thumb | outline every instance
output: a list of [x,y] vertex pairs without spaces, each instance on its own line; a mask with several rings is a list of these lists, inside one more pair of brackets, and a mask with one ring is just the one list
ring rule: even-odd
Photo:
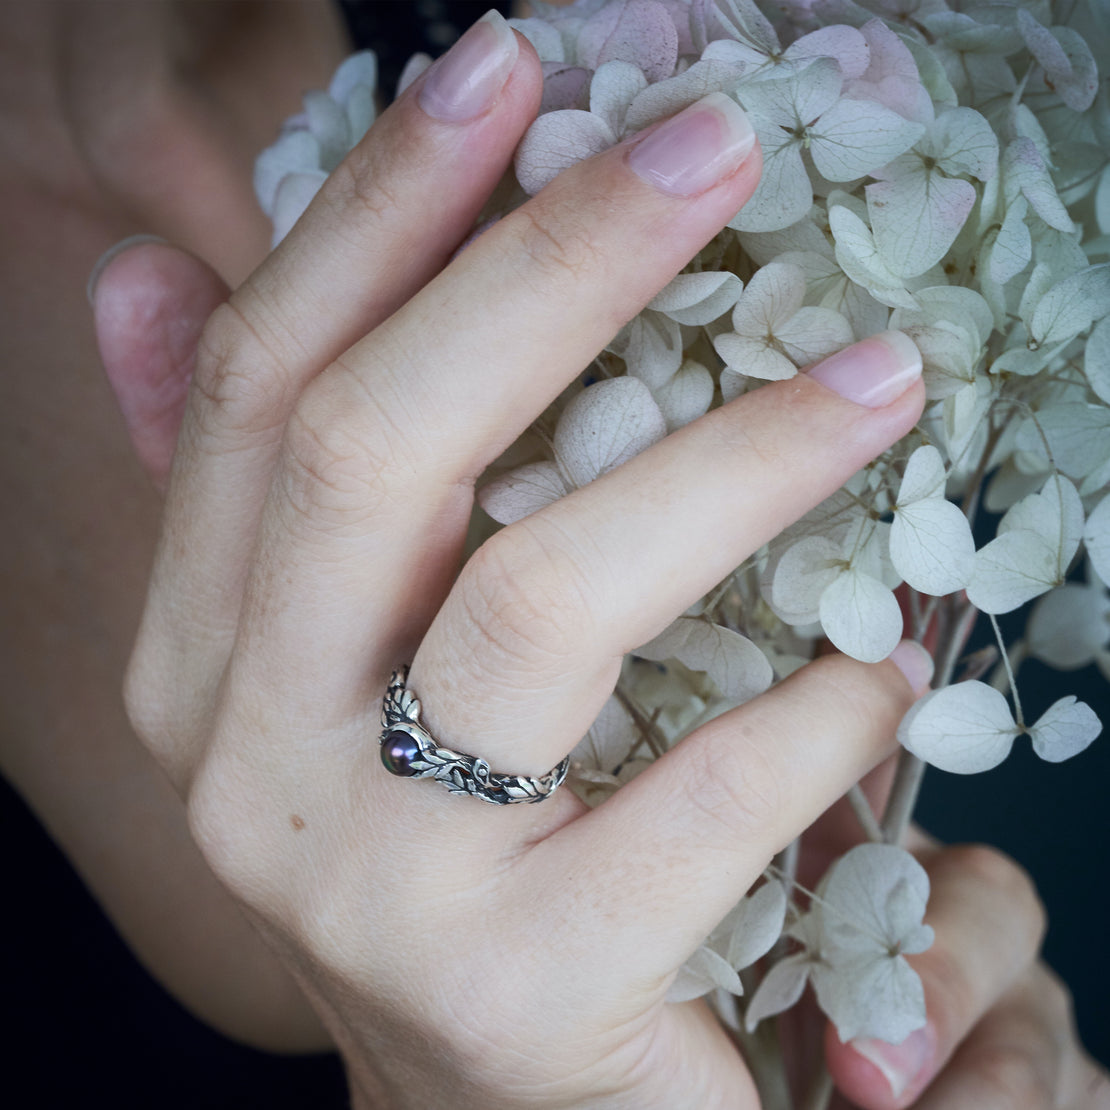
[[93,308],[97,340],[104,368],[121,410],[137,457],[159,491],[166,487],[200,335],[208,316],[229,296],[228,287],[212,268],[193,256],[149,235],[128,238],[110,249],[96,265],[89,282],[89,298]]

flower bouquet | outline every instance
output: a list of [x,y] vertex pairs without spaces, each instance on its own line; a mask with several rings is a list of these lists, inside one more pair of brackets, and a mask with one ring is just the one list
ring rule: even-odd
[[[808,982],[842,1039],[876,1036],[896,1044],[926,1021],[920,980],[903,957],[928,947],[926,874],[900,844],[926,764],[962,774],[994,768],[1023,735],[1042,759],[1059,762],[1085,749],[1102,728],[1090,706],[1065,696],[1034,721],[1024,717],[1016,675],[1030,656],[1066,670],[1094,663],[1110,678],[1110,90],[1094,59],[1110,57],[1110,2],[1097,0],[580,0],[566,7],[536,2],[533,17],[511,22],[537,49],[545,75],[542,111],[518,148],[514,178],[500,190],[483,218],[497,220],[568,167],[715,92],[735,99],[750,116],[763,150],[764,174],[750,203],[609,345],[489,475],[478,496],[489,518],[506,525],[589,482],[710,409],[878,332],[899,328],[921,349],[928,406],[914,431],[728,577],[660,635],[628,657],[615,693],[573,755],[572,780],[583,799],[596,804],[704,721],[757,695],[804,664],[824,641],[865,662],[884,659],[906,633],[929,646],[937,662],[935,688],[915,705],[898,730],[903,751],[886,811],[876,817],[858,786],[851,795],[864,843],[833,863],[813,890],[796,881],[797,848],[788,849],[689,961],[670,990],[675,1001],[709,995],[760,1073],[760,1023],[796,1004]],[[374,56],[353,56],[257,162],[256,188],[280,239],[374,118]],[[983,613],[998,646],[961,660],[969,631]],[[1023,637],[1006,644],[996,617],[1031,604]],[[417,55],[402,75],[402,90],[431,62]]]

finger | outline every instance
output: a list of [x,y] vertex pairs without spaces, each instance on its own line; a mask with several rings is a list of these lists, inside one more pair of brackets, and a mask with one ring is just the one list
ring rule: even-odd
[[[569,170],[525,206],[498,222],[398,313],[310,387],[292,419],[263,528],[260,562],[267,583],[278,582],[279,604],[262,594],[246,616],[244,644],[265,644],[254,679],[264,682],[282,645],[314,700],[327,688],[337,712],[348,713],[366,697],[365,674],[387,675],[401,646],[411,651],[454,576],[461,536],[472,505],[474,478],[531,423],[629,319],[714,235],[754,189],[759,169],[749,156],[755,139],[740,109],[719,95],[692,107],[639,143],[618,147]],[[662,184],[650,172],[653,160],[674,170]],[[692,195],[676,195],[671,178],[694,190]],[[283,696],[297,696],[287,682]]]
[[[1066,992],[1045,969],[1038,968],[999,1000],[958,1047],[948,1065],[915,1105],[922,1110],[1064,1110],[1070,1103],[1063,1101],[1063,1087],[1068,1069],[1079,1062]],[[1091,1108],[1090,1102],[1081,1102],[1076,1105]]]
[[116,245],[97,265],[89,285],[101,358],[139,461],[158,489],[165,490],[196,358],[197,344],[206,320],[228,296],[228,287],[212,268],[190,255],[149,236],[139,236]]
[[917,645],[904,642],[891,659],[871,666],[838,654],[819,659],[757,699],[702,726],[601,805],[534,847],[528,855],[529,871],[573,906],[573,929],[587,954],[584,975],[665,986],[668,973],[679,967],[759,877],[776,852],[790,842],[855,781],[891,752],[898,720],[929,684],[932,662]]
[[481,73],[473,88],[486,94],[485,108],[472,98],[469,118],[450,118],[441,80],[437,96],[423,96],[436,73],[466,77],[443,61],[418,80],[381,118],[331,178],[284,242],[212,318],[204,332],[178,449],[179,462],[170,493],[162,543],[135,664],[148,674],[131,682],[134,714],[143,733],[158,733],[164,716],[180,717],[179,707],[147,704],[135,691],[166,687],[161,677],[181,673],[192,653],[206,653],[221,665],[237,622],[246,565],[286,418],[305,384],[334,357],[391,313],[437,272],[467,232],[508,165],[514,147],[538,105],[542,77],[533,51],[493,18],[448,56]]
[[891,1110],[912,1104],[970,1032],[1033,964],[1045,929],[1045,913],[1027,874],[1010,859],[990,848],[975,846],[943,849],[924,861],[933,886],[925,921],[935,929],[934,945],[910,961],[922,978],[929,1024],[894,1047],[876,1039],[842,1044],[831,1031],[825,1042],[829,1066],[840,1090],[865,1110]]
[[[420,648],[412,667],[412,683],[424,699],[428,724],[442,744],[477,745],[477,754],[512,773],[544,773],[584,735],[611,691],[623,656],[648,641],[764,544],[829,495],[876,454],[910,429],[921,410],[920,355],[904,336],[896,332],[855,345],[808,374],[756,390],[689,425],[598,480],[495,535],[468,563]],[[895,395],[886,405],[871,409],[819,383],[836,368],[884,377]],[[483,690],[483,698],[459,697],[467,690]]]

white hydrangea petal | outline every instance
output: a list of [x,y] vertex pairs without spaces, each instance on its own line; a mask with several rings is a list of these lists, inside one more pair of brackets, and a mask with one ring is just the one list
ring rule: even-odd
[[1054,702],[1029,730],[1033,748],[1039,757],[1049,762],[1061,762],[1085,750],[1101,734],[1102,726],[1096,713],[1086,703],[1079,701],[1073,696],[1067,696]]
[[[709,11],[704,17],[708,23],[705,29],[708,38],[719,38],[722,34],[749,43],[766,55],[779,52],[779,41],[772,24],[753,0],[717,0],[715,5],[700,5]],[[697,18],[692,11],[691,18]]]
[[930,888],[928,876],[921,864],[905,849],[887,844],[861,844],[853,848],[834,863],[822,885],[821,926],[822,955],[833,961],[868,953],[876,955],[898,951],[911,935],[916,939],[926,909]]
[[319,191],[328,175],[323,171],[291,173],[281,180],[276,191],[271,216],[273,227],[272,246],[276,247],[284,238],[300,218]]
[[775,133],[761,127],[758,117],[754,117],[756,130],[763,152],[763,170],[754,194],[728,225],[735,230],[753,232],[768,232],[788,227],[803,218],[810,209],[813,198],[812,186],[797,142],[791,139],[784,141],[782,131]]
[[922,94],[927,107],[927,114],[931,116],[932,105],[921,84],[917,66],[910,51],[898,36],[879,19],[869,19],[860,29],[869,49],[869,66],[859,81],[849,81],[846,91],[852,97],[864,96],[879,101],[905,118],[924,122],[922,115]]
[[1003,695],[983,682],[967,681],[927,693],[909,711],[899,726],[898,739],[902,746],[926,762],[942,770],[962,774],[977,773],[991,769],[1005,760],[1020,730]]
[[1110,587],[1110,493],[1103,498],[1092,512],[1086,524],[1083,539],[1087,552],[1095,571],[1106,585]]
[[1001,534],[977,551],[971,579],[967,586],[968,599],[981,611],[994,614],[1008,613],[1059,584],[1057,549],[1038,533],[1023,529]]
[[516,152],[515,167],[518,180],[527,193],[534,195],[563,171],[582,160],[606,150],[616,142],[616,137],[603,120],[589,112],[576,109],[566,109],[539,116],[528,129]]
[[541,62],[563,63],[567,61],[562,34],[559,30],[544,19],[536,18],[514,18],[508,20],[509,26],[524,36],[536,50]]
[[1029,203],[1022,196],[1008,206],[1004,220],[989,249],[988,262],[992,278],[1003,285],[1022,272],[1028,265],[1032,257],[1032,238],[1025,218]]
[[705,57],[680,74],[649,86],[636,97],[628,108],[625,118],[625,129],[631,132],[637,131],[657,120],[673,115],[713,92],[732,93],[746,67],[733,61],[717,60]]
[[660,81],[672,75],[678,56],[678,36],[674,21],[664,5],[656,0],[617,0],[603,7],[586,21],[579,32],[577,40],[578,62],[595,70],[608,61],[618,60],[635,64],[650,82]]
[[629,374],[641,380],[652,390],[662,387],[677,373],[683,359],[683,345],[680,325],[676,321],[662,314],[647,310],[632,320],[609,345],[608,349],[624,360]]
[[910,325],[891,319],[891,326],[905,332],[921,352],[923,369],[922,374],[928,399],[935,400],[950,396],[974,381],[981,347],[967,330],[942,319],[933,326]]
[[762,651],[748,638],[730,629],[698,618],[681,617],[650,642],[637,649],[633,654],[657,662],[675,659],[690,669],[707,674],[726,698],[739,701],[747,701],[768,689],[773,681],[772,668]]
[[713,338],[713,346],[727,365],[722,374],[722,383],[728,372],[764,380],[784,380],[795,376],[798,368],[788,357],[777,350],[764,339],[754,339],[748,336],[734,333],[725,333]]
[[818,170],[828,181],[847,182],[863,176],[887,164],[912,147],[924,133],[923,125],[905,119],[877,102],[843,99],[823,114],[809,130],[811,155]]
[[663,386],[652,392],[666,421],[668,432],[672,432],[705,414],[712,404],[715,386],[714,380],[708,369],[696,361],[687,359],[673,377]]
[[311,91],[304,95],[304,105],[311,132],[319,143],[321,168],[329,172],[337,166],[351,147],[347,118],[343,109],[328,94],[318,91]]
[[1062,670],[1078,669],[1092,663],[1100,651],[1110,644],[1110,595],[1097,585],[1068,582],[1058,587],[1039,599],[1030,614],[1025,634],[1030,655]]
[[596,383],[586,388],[569,403],[561,415],[554,436],[555,456],[561,470],[576,486],[582,486],[638,454],[667,435],[665,420],[649,390],[641,381],[629,376]]
[[1097,65],[1085,40],[1071,28],[1060,26],[1048,28],[1039,23],[1028,11],[1019,7],[1017,11],[1017,25],[1030,51],[1044,69],[1046,80],[1068,107],[1081,113],[1091,106],[1097,94],[1099,85]]
[[837,262],[852,281],[864,287],[879,301],[892,307],[918,308],[918,303],[905,288],[905,279],[896,274],[887,266],[878,249],[871,231],[860,217],[843,205],[829,205],[829,227],[834,237]]
[[1084,530],[1084,512],[1081,500],[1072,482],[1062,475],[1054,474],[1047,479],[1040,491],[1027,497],[1009,509],[998,525],[999,536],[1014,530],[1028,530],[1036,533],[1057,550],[1056,568],[1057,576],[1062,580],[1078,548]]
[[524,465],[494,479],[478,491],[478,501],[486,513],[501,524],[511,524],[552,503],[569,492],[556,464],[548,460]]
[[740,334],[755,339],[764,339],[779,322],[787,320],[802,307],[806,291],[805,276],[798,267],[785,263],[773,262],[762,267],[752,276],[733,310],[731,327]]
[[852,327],[848,320],[838,312],[823,307],[807,306],[801,308],[790,318],[776,326],[774,333],[785,354],[795,365],[802,367],[812,364],[850,345],[855,340]]
[[933,596],[942,596],[968,587],[974,570],[976,553],[970,523],[957,506],[941,497],[922,499],[897,508],[890,536],[890,555],[899,574],[914,589]]
[[763,590],[765,599],[776,615],[786,623],[793,625],[809,624],[818,620],[821,596],[843,570],[843,554],[840,546],[827,536],[817,534],[804,536],[785,549],[778,557]]
[[432,57],[426,53],[420,52],[410,57],[403,68],[398,81],[396,97],[400,97],[433,63]]
[[1093,321],[1110,314],[1110,263],[1100,263],[1071,275],[1053,286],[1039,301],[1032,317],[1030,332],[1037,343],[1043,346],[1070,340],[1090,326]]
[[766,973],[747,1005],[744,1018],[746,1030],[751,1033],[762,1020],[780,1013],[794,1006],[801,997],[813,966],[804,953],[782,959]]
[[863,1038],[878,1038],[894,1044],[901,1043],[911,1033],[925,1025],[926,1019],[924,990],[919,976],[901,956],[876,959],[864,958],[833,967],[816,967],[813,973],[813,981],[820,1007],[833,1023],[842,1042]]
[[373,51],[366,50],[355,53],[347,57],[336,70],[329,85],[328,93],[338,104],[345,104],[355,89],[361,86],[373,91],[377,88],[378,72],[377,59]]
[[923,445],[915,450],[908,459],[898,493],[897,502],[901,506],[927,498],[938,498],[944,496],[946,484],[946,472],[943,458],[937,448],[931,445]]
[[1110,407],[1100,404],[1059,401],[1038,413],[1019,429],[1016,444],[1019,449],[1048,461],[1044,448],[1046,438],[1056,468],[1063,474],[1079,480],[1099,469],[1110,456]]
[[771,949],[781,935],[788,903],[785,889],[780,881],[767,881],[753,894],[743,899],[729,919],[731,926],[725,957],[730,966],[738,970],[751,966]]
[[815,58],[835,58],[844,77],[850,80],[862,76],[868,68],[870,61],[870,50],[864,35],[855,28],[840,24],[820,28],[796,39],[786,50],[783,56],[791,61]]
[[1003,151],[1001,161],[1008,200],[1021,193],[1040,218],[1054,228],[1066,234],[1074,231],[1074,226],[1066,208],[1059,197],[1044,160],[1034,143],[1026,137],[1021,136],[1011,141]]
[[679,1003],[699,998],[718,987],[736,995],[741,995],[743,990],[739,976],[723,957],[706,946],[700,946],[679,970],[666,995],[666,1002]]
[[976,193],[970,182],[945,176],[937,170],[929,171],[919,163],[915,170],[900,173],[895,179],[876,182],[865,187],[869,214],[876,241],[885,263],[897,274],[908,277],[924,273],[944,257],[964,225],[975,203]]
[[366,134],[376,118],[377,110],[373,89],[363,85],[359,85],[352,89],[345,102],[345,111],[347,119],[350,144],[352,148],[359,143]]
[[1084,354],[1084,367],[1086,376],[1092,390],[1103,402],[1110,406],[1110,315],[1099,322],[1092,331],[1087,341]]
[[604,121],[614,136],[622,134],[626,112],[636,96],[647,87],[648,83],[641,70],[630,62],[615,60],[601,65],[593,75],[590,86],[590,111]]
[[287,132],[259,155],[255,162],[254,173],[254,189],[260,205],[267,214],[272,216],[278,187],[283,179],[292,174],[319,172],[320,166],[320,152],[319,143],[310,131],[302,129]]
[[830,641],[841,651],[860,661],[874,663],[885,659],[896,647],[903,634],[903,619],[900,608],[892,590],[876,578],[850,568],[841,573],[821,595],[819,614],[822,626]]
[[704,325],[719,318],[735,305],[743,290],[743,283],[735,274],[725,271],[704,271],[677,275],[650,303],[649,308],[667,315],[678,323],[686,325]]
[[571,761],[586,769],[599,771],[611,774],[628,758],[632,748],[639,739],[638,730],[628,711],[615,695],[611,694],[585,736],[571,753]]
[[982,181],[990,180],[997,172],[999,157],[998,139],[993,129],[981,113],[965,106],[941,112],[930,131],[929,140],[939,166],[948,174],[968,174]]

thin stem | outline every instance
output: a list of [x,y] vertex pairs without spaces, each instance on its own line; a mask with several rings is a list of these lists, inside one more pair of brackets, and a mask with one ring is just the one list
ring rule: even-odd
[[659,732],[654,720],[647,717],[641,709],[622,687],[618,684],[614,691],[615,695],[632,718],[640,732],[642,739],[647,743],[654,757],[659,758],[667,751],[666,741]]
[[833,1080],[823,1060],[822,1060],[812,1080],[803,1100],[801,1110],[827,1110],[830,1101],[834,1090]]
[[1020,728],[1025,729],[1024,715],[1017,688],[1014,674],[1006,647],[995,615],[991,613],[989,617],[1001,654],[1001,659],[1009,684],[1015,707],[1015,719]]
[[925,771],[925,763],[906,749],[899,756],[893,787],[881,823],[882,838],[885,843],[894,844],[900,843],[910,819],[919,794]]
[[763,1021],[754,1032],[748,1032],[741,1021],[737,1027],[725,1026],[726,1031],[739,1049],[756,1085],[763,1110],[794,1110],[794,1105],[787,1078],[784,1059],[774,1021]]
[[858,782],[849,791],[847,797],[855,815],[865,835],[869,841],[882,844],[885,840],[882,828],[867,798]]

